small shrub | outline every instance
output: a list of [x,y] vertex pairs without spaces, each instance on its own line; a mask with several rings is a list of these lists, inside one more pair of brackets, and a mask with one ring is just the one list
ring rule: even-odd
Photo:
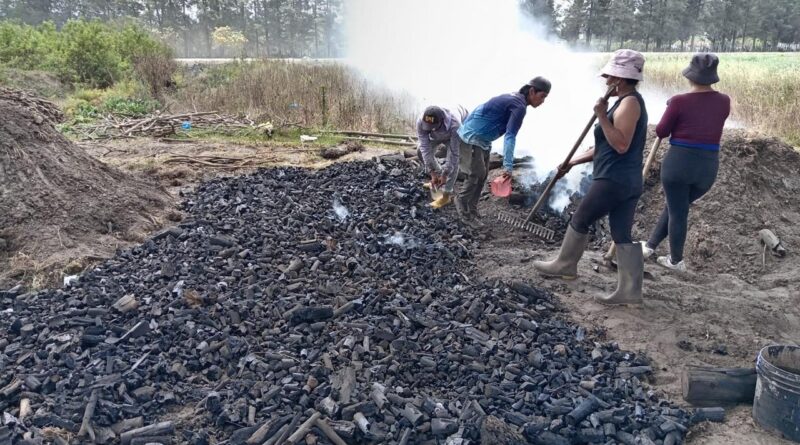
[[123,115],[131,117],[140,117],[149,114],[158,108],[160,104],[157,101],[144,99],[137,99],[113,96],[103,102],[101,109],[106,113],[118,115]]
[[177,64],[170,54],[155,53],[141,55],[134,59],[134,69],[139,79],[149,86],[150,92],[155,99],[160,101],[164,100],[164,90],[174,85],[173,76],[177,70]]
[[96,21],[85,22],[79,21],[69,21],[61,31],[61,43],[63,47],[63,64],[56,68],[61,76],[66,80],[86,84],[96,88],[108,87],[121,78],[123,57],[115,50],[113,36],[108,26]]

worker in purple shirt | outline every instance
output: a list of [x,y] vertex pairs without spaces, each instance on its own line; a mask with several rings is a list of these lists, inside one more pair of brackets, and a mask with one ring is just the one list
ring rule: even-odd
[[698,53],[693,56],[688,67],[681,72],[690,83],[690,92],[671,97],[656,130],[658,138],[670,137],[670,147],[662,161],[660,175],[666,202],[660,218],[649,239],[642,247],[644,258],[650,257],[665,238],[669,240],[670,254],[657,257],[657,263],[673,271],[685,272],[687,268],[683,256],[688,227],[688,215],[691,205],[707,193],[715,182],[719,167],[720,143],[725,122],[730,113],[731,101],[728,96],[715,90],[712,85],[720,81],[717,71],[719,60],[714,53]]
[[520,88],[518,92],[497,96],[478,106],[465,120],[457,132],[462,142],[461,155],[461,165],[467,176],[456,200],[456,208],[463,222],[469,226],[476,228],[481,226],[477,209],[477,204],[488,174],[489,155],[493,141],[504,135],[503,162],[504,176],[510,177],[512,171],[516,138],[525,116],[527,106],[537,107],[544,102],[551,89],[551,82],[542,77],[536,77]]
[[[462,117],[445,108],[434,106],[428,106],[417,123],[418,149],[420,159],[425,169],[431,176],[431,187],[442,188],[442,196],[431,203],[431,207],[440,208],[450,203],[459,169],[459,161],[460,139],[457,133],[461,123]],[[435,148],[440,144],[445,144],[447,149],[445,164],[441,166],[434,156]],[[461,114],[467,114],[464,109]]]

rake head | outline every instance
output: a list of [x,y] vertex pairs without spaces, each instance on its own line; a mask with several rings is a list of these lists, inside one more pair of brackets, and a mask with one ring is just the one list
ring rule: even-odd
[[543,226],[528,222],[523,219],[503,211],[497,213],[498,220],[507,224],[513,227],[527,231],[538,237],[548,240],[552,240],[555,235],[554,231]]

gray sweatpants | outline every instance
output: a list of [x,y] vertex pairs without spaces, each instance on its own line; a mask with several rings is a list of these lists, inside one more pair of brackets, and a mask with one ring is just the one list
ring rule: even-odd
[[489,168],[490,151],[482,149],[480,146],[467,144],[462,141],[460,149],[460,162],[459,168],[467,175],[459,194],[459,199],[462,205],[468,213],[474,216],[477,215],[477,204],[488,176]]

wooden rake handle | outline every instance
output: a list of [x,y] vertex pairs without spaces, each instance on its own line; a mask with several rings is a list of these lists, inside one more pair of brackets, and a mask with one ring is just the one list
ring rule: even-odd
[[[549,182],[539,198],[526,218],[525,223],[530,222],[538,211],[546,201],[549,195],[559,178],[556,173]],[[569,163],[591,128],[597,118],[597,117],[594,113],[570,151],[562,165]],[[604,96],[604,100],[608,100],[611,96],[615,89],[615,85],[609,88]]]
[[[652,164],[655,158],[661,143],[663,139],[659,138],[656,138],[648,155],[644,164],[642,175],[643,181],[646,180],[648,174]],[[613,240],[608,251],[604,256],[604,259],[608,261],[612,260],[616,252],[616,245]]]

